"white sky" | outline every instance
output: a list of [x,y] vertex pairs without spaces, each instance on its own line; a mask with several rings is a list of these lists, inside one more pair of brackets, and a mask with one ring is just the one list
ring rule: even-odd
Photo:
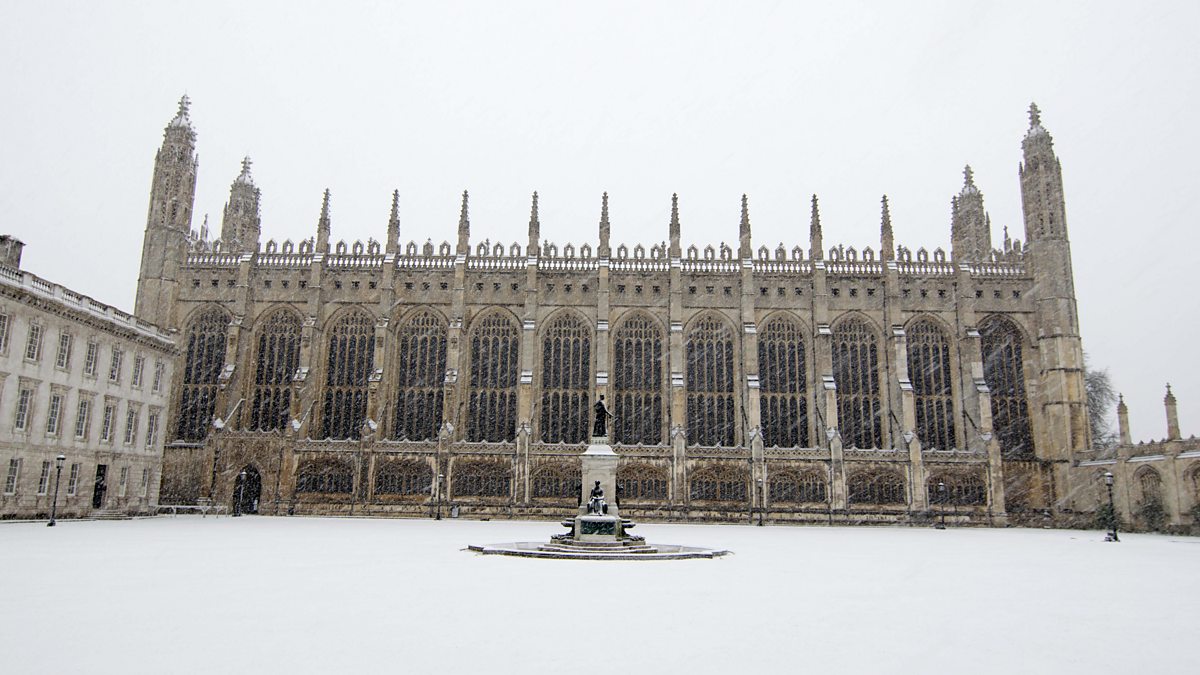
[[1108,368],[1130,407],[1134,439],[1164,437],[1163,382],[1173,383],[1185,435],[1200,426],[1200,360],[1195,357],[1200,305],[1190,270],[1198,237],[1197,185],[1200,2],[819,3],[585,3],[9,2],[0,7],[0,229],[26,241],[24,268],[129,310],[133,303],[154,153],[182,92],[190,95],[201,161],[194,228],[208,212],[214,232],[242,155],[250,154],[263,196],[263,237],[302,239],[314,233],[323,188],[332,189],[333,239],[384,238],[392,189],[401,190],[401,240],[453,240],[461,190],[471,190],[472,238],[525,242],[530,192],[539,190],[543,237],[558,242],[595,241],[601,191],[610,192],[614,244],[665,240],[670,194],[679,191],[684,243],[736,242],[740,194],[749,193],[755,245],[807,245],[808,197],[819,194],[826,243],[878,247],[879,198],[888,193],[898,244],[949,248],[949,199],[961,187],[963,164],[972,164],[998,239],[1005,225],[1023,241],[1017,168],[1029,101],[1037,101],[1063,164],[1084,346],[1095,365]]

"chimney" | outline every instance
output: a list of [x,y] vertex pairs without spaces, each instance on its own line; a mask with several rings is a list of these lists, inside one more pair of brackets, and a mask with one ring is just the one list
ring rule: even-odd
[[0,235],[0,264],[16,269],[20,268],[21,259],[24,243],[10,235]]

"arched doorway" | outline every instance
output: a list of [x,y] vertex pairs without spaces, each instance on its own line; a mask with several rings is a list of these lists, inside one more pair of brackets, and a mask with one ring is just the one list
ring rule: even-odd
[[254,514],[258,513],[262,482],[260,472],[252,465],[248,465],[236,476],[233,493],[233,505],[234,513],[249,514]]

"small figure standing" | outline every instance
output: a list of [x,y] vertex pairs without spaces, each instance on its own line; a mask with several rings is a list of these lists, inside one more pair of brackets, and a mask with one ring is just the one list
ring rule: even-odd
[[602,393],[594,407],[595,418],[593,432],[593,437],[607,437],[607,419],[614,417],[609,411],[604,401],[604,396]]

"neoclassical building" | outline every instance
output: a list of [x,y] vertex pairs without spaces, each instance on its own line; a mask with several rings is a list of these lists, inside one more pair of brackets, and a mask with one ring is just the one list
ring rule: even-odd
[[0,234],[0,481],[0,518],[48,518],[55,506],[57,517],[89,517],[151,514],[157,511],[167,409],[176,354],[173,336],[123,311],[21,269],[22,242]]
[[943,510],[958,521],[999,524],[1028,517],[1091,510],[1070,483],[1089,446],[1082,357],[1059,159],[1033,105],[1020,170],[1026,241],[994,241],[982,194],[968,166],[962,190],[953,199],[949,251],[898,244],[883,197],[879,243],[859,249],[826,243],[814,195],[809,242],[771,245],[753,241],[749,205],[743,195],[736,243],[682,248],[680,205],[674,196],[664,244],[632,247],[611,244],[607,194],[601,200],[596,242],[557,245],[542,239],[535,193],[525,244],[473,239],[465,191],[453,241],[402,242],[396,194],[382,241],[335,242],[328,190],[312,237],[261,242],[258,192],[248,159],[231,185],[219,239],[190,230],[197,173],[196,138],[185,97],[156,157],[135,313],[178,331],[179,364],[168,417],[162,500],[211,499],[266,513],[357,513],[428,516],[451,509],[464,515],[559,516],[579,501],[579,456],[588,440],[592,404],[602,393],[614,414],[610,438],[621,460],[621,506],[640,518],[838,522],[917,522]]

